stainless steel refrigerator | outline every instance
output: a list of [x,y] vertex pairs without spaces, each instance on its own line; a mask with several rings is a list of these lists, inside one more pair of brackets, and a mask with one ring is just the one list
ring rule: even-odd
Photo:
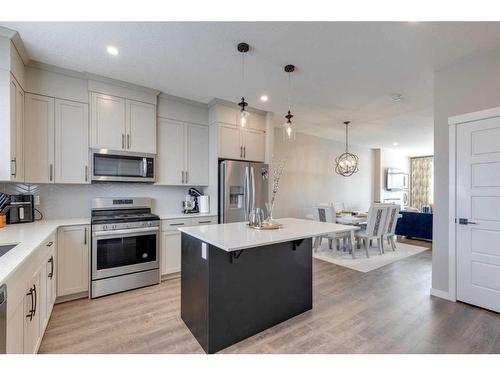
[[236,161],[224,160],[219,165],[219,223],[226,223],[247,221],[250,211],[254,208],[262,208],[265,212],[265,203],[268,202],[269,178],[269,170],[267,164],[261,163]]

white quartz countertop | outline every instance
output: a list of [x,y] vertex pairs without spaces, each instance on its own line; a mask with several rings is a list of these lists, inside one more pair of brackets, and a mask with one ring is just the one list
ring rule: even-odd
[[0,255],[0,285],[4,282],[10,274],[16,270],[43,241],[54,232],[57,228],[62,226],[83,225],[90,224],[90,218],[83,218],[79,219],[43,220],[32,223],[12,224],[0,229],[0,245],[19,244],[1,257]]
[[246,222],[232,223],[191,227],[182,227],[178,228],[180,231],[228,252],[278,243],[314,237],[333,233],[355,230],[359,227],[337,224],[320,222],[308,220],[291,218],[284,218],[275,220],[283,225],[282,229],[275,230],[257,230],[249,228]]
[[161,214],[159,215],[161,220],[175,219],[194,218],[201,217],[205,217],[218,216],[218,214],[216,213],[210,212],[212,213],[200,213],[186,214],[182,213],[166,214]]

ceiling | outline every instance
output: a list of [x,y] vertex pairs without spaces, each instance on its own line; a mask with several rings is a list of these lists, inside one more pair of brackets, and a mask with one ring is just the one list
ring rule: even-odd
[[[351,143],[368,147],[397,148],[409,155],[433,154],[433,72],[466,57],[494,49],[500,45],[500,23],[360,22],[248,22],[244,23],[178,22],[84,22],[80,23],[48,22],[5,22],[0,24],[19,32],[31,59],[73,70],[93,73],[161,90],[166,93],[207,103],[214,98],[236,101],[244,94],[251,106],[276,113],[281,119],[288,107],[287,74],[282,70],[285,64],[294,64],[298,68],[292,75],[292,110],[299,131],[338,140],[343,140],[343,121],[351,119]],[[245,58],[245,82],[241,81],[241,56],[236,50],[236,43],[247,41],[252,48]],[[108,44],[119,48],[119,56],[111,56],[105,51]],[[266,104],[259,101],[260,94],[268,94],[269,100]],[[390,99],[393,94],[403,94],[401,102]]]

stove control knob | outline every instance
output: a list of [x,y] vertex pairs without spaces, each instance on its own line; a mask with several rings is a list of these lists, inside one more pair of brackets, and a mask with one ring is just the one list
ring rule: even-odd
[[147,226],[151,227],[153,225],[151,224],[153,223],[149,222],[148,221]]
[[107,228],[108,230],[107,225],[103,225],[103,228],[102,226],[103,230],[107,230]]

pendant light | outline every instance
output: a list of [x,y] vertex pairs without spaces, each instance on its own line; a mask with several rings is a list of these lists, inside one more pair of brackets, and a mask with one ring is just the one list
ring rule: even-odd
[[[239,115],[239,123],[241,127],[245,127],[247,123],[250,113],[245,108],[249,105],[248,104],[245,100],[244,96],[242,96],[241,100],[238,104],[241,108]],[[242,42],[237,45],[237,50],[241,53],[242,57],[242,86],[244,86],[244,67],[245,69],[244,62],[245,55],[249,50],[249,44]]]
[[345,129],[345,152],[340,155],[340,156],[336,158],[335,162],[336,162],[335,172],[340,175],[347,177],[351,176],[355,173],[359,171],[358,156],[349,152],[348,149],[348,127],[351,121],[344,121]]
[[292,121],[293,115],[291,112],[291,74],[295,69],[294,65],[289,64],[284,67],[284,71],[288,74],[288,111],[285,117],[286,121],[283,125],[283,136],[285,140],[290,141],[295,141],[295,127]]

